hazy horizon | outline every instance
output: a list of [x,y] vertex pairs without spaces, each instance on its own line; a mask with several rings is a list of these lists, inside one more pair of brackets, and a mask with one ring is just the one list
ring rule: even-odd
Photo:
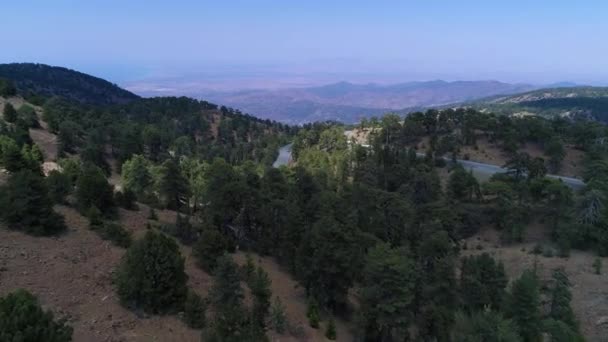
[[532,4],[522,1],[498,4],[481,1],[406,3],[398,1],[358,2],[347,1],[291,3],[276,1],[235,1],[231,5],[208,1],[176,1],[165,5],[139,1],[80,2],[60,0],[52,2],[9,3],[4,5],[6,12],[25,14],[3,17],[3,24],[16,29],[1,37],[0,62],[36,62],[67,67],[95,75],[125,86],[179,82],[219,89],[263,88],[316,85],[346,81],[356,83],[397,83],[432,80],[494,80],[511,83],[546,84],[565,81],[593,85],[605,85],[608,78],[608,45],[604,44],[602,32],[608,32],[608,24],[604,19],[608,4],[601,2],[539,1]]

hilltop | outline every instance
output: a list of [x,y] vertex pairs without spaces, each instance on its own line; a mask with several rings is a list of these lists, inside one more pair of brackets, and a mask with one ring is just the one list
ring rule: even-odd
[[100,105],[118,104],[130,102],[140,97],[106,80],[66,68],[32,63],[12,63],[10,64],[0,64],[0,78],[11,80],[15,85],[20,95],[27,97],[34,95],[49,97],[57,96],[82,103]]
[[474,108],[499,114],[516,115],[536,115],[544,117],[558,117],[579,118],[595,120],[603,122],[608,122],[608,87],[593,87],[586,86],[582,87],[547,88],[506,96],[497,96],[481,100],[467,104]]

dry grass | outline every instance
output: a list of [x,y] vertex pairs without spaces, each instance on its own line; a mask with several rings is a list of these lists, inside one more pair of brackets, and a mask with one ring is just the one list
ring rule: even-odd
[[[511,279],[518,277],[524,270],[536,268],[542,280],[546,282],[550,279],[552,270],[558,267],[563,267],[568,275],[572,285],[572,306],[577,318],[580,322],[581,329],[588,341],[607,341],[608,331],[608,324],[597,324],[608,319],[608,274],[605,270],[600,276],[595,274],[592,265],[596,257],[593,253],[578,251],[572,251],[569,258],[547,257],[530,253],[540,241],[549,241],[543,226],[534,223],[527,231],[527,236],[524,243],[502,246],[499,240],[499,233],[490,228],[486,228],[476,236],[467,240],[468,250],[463,253],[464,255],[477,254],[486,252],[498,259],[503,261],[507,273]],[[607,260],[603,257],[603,263],[606,264]]]

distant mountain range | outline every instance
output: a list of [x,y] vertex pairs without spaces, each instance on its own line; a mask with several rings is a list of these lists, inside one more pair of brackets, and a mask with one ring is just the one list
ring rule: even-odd
[[[391,85],[367,84],[357,84],[342,82],[322,86],[303,88],[294,88],[273,90],[213,91],[203,91],[196,96],[250,113],[254,115],[288,123],[299,123],[328,120],[338,120],[347,123],[357,122],[362,118],[393,111],[401,113],[425,108],[472,101],[498,95],[506,95],[520,93],[540,88],[541,87],[529,84],[512,84],[495,81],[462,81],[448,82],[436,79],[436,81],[412,82]],[[559,83],[551,86],[571,86],[571,83]]]

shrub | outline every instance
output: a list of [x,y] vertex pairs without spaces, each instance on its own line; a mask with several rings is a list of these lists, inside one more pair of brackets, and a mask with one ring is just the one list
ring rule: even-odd
[[316,329],[319,328],[320,319],[319,312],[318,304],[313,300],[312,300],[308,302],[307,313],[307,317],[309,320],[309,324],[311,327]]
[[87,210],[86,215],[89,221],[89,228],[93,230],[95,226],[99,226],[103,224],[103,219],[102,214],[97,207],[93,206]]
[[186,284],[187,276],[184,271],[184,260],[180,253],[177,243],[172,239],[162,234],[148,231],[144,238],[133,243],[124,256],[117,271],[115,280],[118,294],[123,304],[132,307],[140,308],[147,312],[154,313],[163,313],[182,308],[187,292]]
[[599,275],[601,274],[602,266],[602,259],[598,257],[598,258],[595,259],[592,265],[594,269],[595,274]]
[[158,219],[158,217],[154,208],[152,207],[149,208],[149,212],[148,219],[150,220],[157,221]]
[[184,314],[183,318],[185,323],[190,327],[196,329],[201,329],[205,327],[206,321],[206,314],[207,304],[205,300],[192,290],[189,290],[184,304]]
[[211,227],[204,230],[196,243],[193,247],[193,252],[199,267],[209,273],[213,272],[217,264],[217,259],[225,253],[228,249],[226,240],[222,234],[214,228]]
[[65,324],[64,320],[54,321],[52,312],[43,310],[34,296],[25,290],[18,290],[0,299],[0,341],[33,341],[56,342],[66,342],[72,340],[72,328]]
[[284,333],[288,327],[288,323],[287,318],[285,313],[285,309],[279,297],[277,296],[274,301],[270,309],[269,320],[269,326],[277,332],[280,333]]
[[70,179],[68,175],[63,173],[56,170],[52,170],[46,178],[46,183],[49,191],[49,195],[51,199],[54,203],[60,204],[65,203],[66,196],[70,193],[72,189],[72,185]]
[[325,335],[327,339],[332,340],[336,340],[337,336],[336,330],[335,323],[333,318],[330,318],[326,331]]
[[100,225],[92,225],[91,228],[99,234],[102,239],[111,241],[115,245],[120,247],[127,248],[131,245],[132,241],[131,233],[123,228],[122,226],[116,223],[110,222],[106,222]]
[[138,207],[136,203],[135,203],[137,199],[135,194],[130,190],[126,189],[122,191],[117,191],[114,196],[114,198],[116,205],[128,210],[134,210],[132,211],[138,210]]
[[104,214],[112,213],[114,208],[113,189],[105,177],[102,170],[96,166],[91,164],[85,164],[76,182],[76,195],[78,206],[81,211],[86,210],[92,206],[96,207]]
[[17,120],[17,113],[15,109],[11,104],[7,102],[4,106],[3,115],[3,117],[6,122],[13,123]]
[[28,170],[24,170],[11,175],[6,185],[0,188],[0,217],[10,228],[23,231],[30,234],[39,235],[47,235],[54,234],[65,229],[65,223],[62,216],[53,211],[52,204],[45,182],[41,175],[32,172]]

